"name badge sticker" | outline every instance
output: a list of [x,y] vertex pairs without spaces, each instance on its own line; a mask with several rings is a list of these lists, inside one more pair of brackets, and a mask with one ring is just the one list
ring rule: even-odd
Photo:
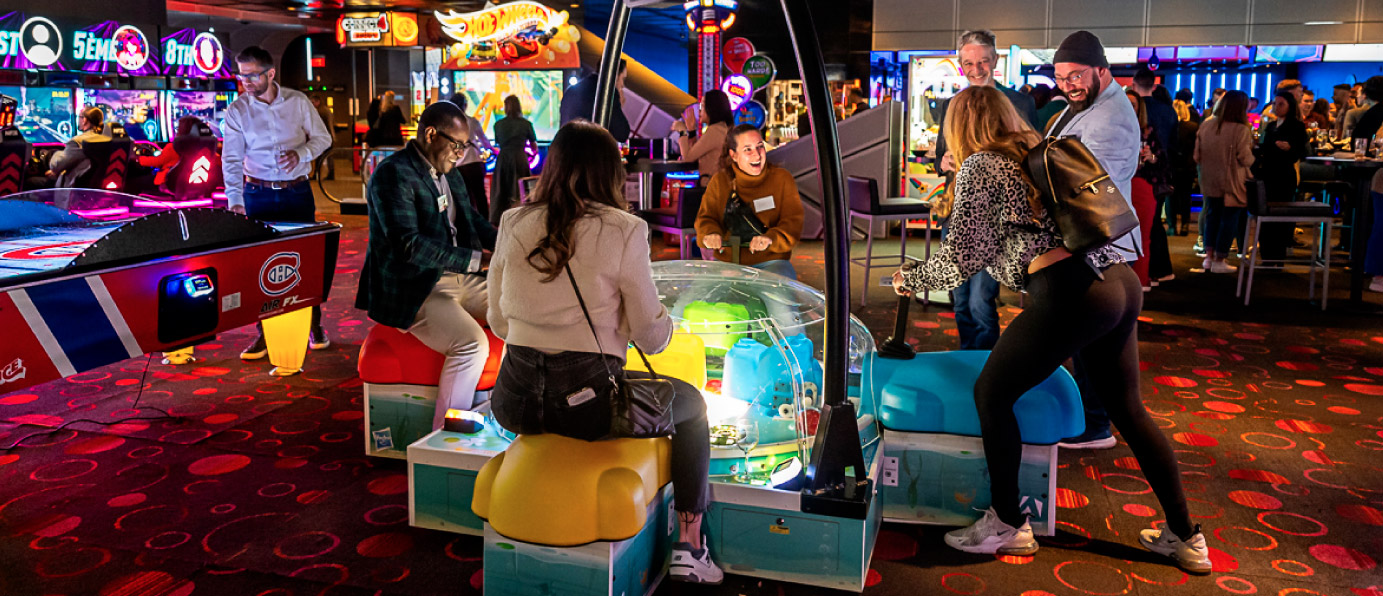
[[594,399],[596,395],[595,391],[588,387],[567,396],[568,407],[573,407]]
[[753,202],[756,213],[774,209],[774,196],[770,195],[762,198],[757,199]]

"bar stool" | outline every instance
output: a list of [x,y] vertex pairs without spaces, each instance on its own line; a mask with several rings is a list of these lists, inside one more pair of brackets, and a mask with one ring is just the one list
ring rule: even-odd
[[677,235],[679,240],[679,255],[681,259],[686,260],[691,258],[693,250],[696,246],[696,230],[694,226],[705,189],[701,187],[683,189],[676,207],[658,207],[640,210],[637,214],[647,222],[651,232],[656,231]]
[[[1323,270],[1321,310],[1326,310],[1328,300],[1333,222],[1333,209],[1329,204],[1311,201],[1303,202],[1267,202],[1266,185],[1261,181],[1251,181],[1248,185],[1248,217],[1245,237],[1248,238],[1248,251],[1240,265],[1235,297],[1243,296],[1245,306],[1249,305],[1255,271],[1259,266],[1270,265],[1306,264],[1309,268],[1309,299],[1315,299],[1315,278],[1317,269]],[[1309,256],[1305,258],[1262,259],[1260,255],[1259,235],[1263,224],[1273,222],[1291,223],[1301,225],[1319,225],[1319,233],[1315,235]]]
[[[878,268],[897,268],[909,259],[919,261],[915,258],[908,256],[906,251],[907,233],[906,220],[930,216],[930,206],[925,200],[906,197],[880,198],[877,180],[870,178],[851,176],[846,178],[849,198],[849,214],[851,227],[855,218],[865,218],[869,231],[866,235],[866,255],[862,258],[850,258],[850,264],[864,267],[866,279],[862,285],[861,304],[867,306],[867,292],[870,287],[870,270]],[[873,240],[872,228],[875,220],[893,221],[900,220],[904,222],[900,232],[900,251],[896,265],[888,258],[888,264],[874,265],[872,248]],[[931,253],[931,226],[926,226],[925,231],[925,254],[929,257]],[[928,304],[924,295],[923,304]]]

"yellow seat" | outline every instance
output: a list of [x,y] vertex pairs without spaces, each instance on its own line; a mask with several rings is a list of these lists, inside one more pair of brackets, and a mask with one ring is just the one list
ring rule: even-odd
[[[683,330],[674,332],[667,348],[662,353],[647,355],[650,363],[658,374],[684,381],[699,390],[704,388],[707,378],[705,348],[705,341],[699,336]],[[637,371],[648,371],[637,352],[631,347],[626,354],[626,370]]]
[[500,534],[514,540],[552,546],[571,546],[600,541],[620,541],[636,536],[646,522],[649,503],[658,496],[661,488],[670,481],[670,442],[669,438],[647,439],[625,439],[591,442],[551,434],[521,435],[506,450],[483,465],[476,479],[472,510]]

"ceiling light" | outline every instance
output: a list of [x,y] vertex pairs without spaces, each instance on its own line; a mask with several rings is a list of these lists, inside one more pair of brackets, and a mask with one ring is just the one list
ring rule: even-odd
[[1338,25],[1343,24],[1343,21],[1309,21],[1303,24],[1310,26],[1315,25]]

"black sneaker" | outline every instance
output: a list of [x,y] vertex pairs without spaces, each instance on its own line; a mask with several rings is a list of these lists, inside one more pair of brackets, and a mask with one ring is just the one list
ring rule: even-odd
[[1059,447],[1069,449],[1108,449],[1114,447],[1117,443],[1110,429],[1107,428],[1101,431],[1088,430],[1080,435],[1064,439],[1058,443]]
[[669,569],[669,580],[714,585],[719,585],[723,580],[723,572],[711,558],[707,548],[693,549],[689,542],[676,542],[672,548],[672,557]]
[[267,345],[263,335],[259,335],[252,343],[241,352],[240,356],[242,360],[257,360],[267,357]]
[[330,347],[331,343],[323,328],[319,327],[312,330],[310,336],[309,348],[313,350],[321,350]]

